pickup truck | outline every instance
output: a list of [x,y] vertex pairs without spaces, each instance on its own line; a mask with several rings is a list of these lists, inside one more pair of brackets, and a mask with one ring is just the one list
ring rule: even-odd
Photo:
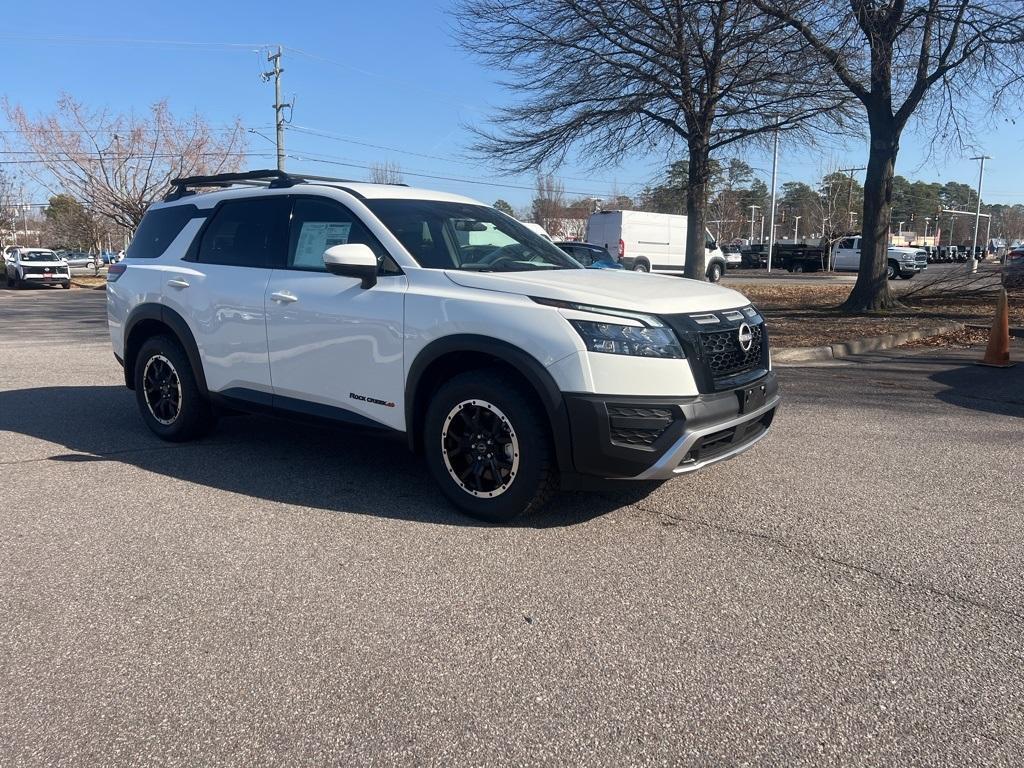
[[[926,251],[918,248],[890,246],[888,250],[887,273],[888,279],[893,280],[897,278],[910,279],[920,272],[927,269],[928,259]],[[845,237],[837,243],[833,252],[833,270],[859,272],[861,251],[861,236]]]
[[815,272],[826,268],[827,246],[819,245],[809,245],[805,243],[777,243],[776,251],[773,255],[773,266],[777,265],[792,273]]

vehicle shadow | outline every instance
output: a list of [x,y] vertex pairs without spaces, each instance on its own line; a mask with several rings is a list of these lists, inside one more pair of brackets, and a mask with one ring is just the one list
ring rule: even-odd
[[936,372],[928,376],[931,380],[946,387],[935,394],[940,401],[969,409],[1024,418],[1024,363],[1018,362],[1014,368],[1000,369],[969,364]]
[[[304,424],[261,416],[229,415],[222,417],[216,430],[206,439],[184,444],[165,443],[151,434],[138,415],[133,392],[119,386],[72,386],[0,391],[0,429],[63,446],[39,461],[82,464],[78,471],[98,472],[100,463],[121,464],[206,487],[297,506],[456,526],[484,525],[457,512],[436,487],[421,459],[410,453],[404,442],[368,433]],[[561,493],[541,512],[514,522],[516,526],[544,528],[576,525],[639,500],[652,491],[656,484],[631,485],[595,493]]]

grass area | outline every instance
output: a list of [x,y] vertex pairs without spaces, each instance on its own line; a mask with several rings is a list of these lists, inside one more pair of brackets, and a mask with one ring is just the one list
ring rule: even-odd
[[84,288],[89,288],[104,287],[106,283],[106,279],[105,275],[96,276],[88,275],[73,275],[71,279],[73,286]]
[[[991,323],[995,309],[995,295],[963,297],[916,297],[904,307],[884,313],[865,315],[844,315],[836,309],[849,294],[850,286],[805,285],[786,285],[744,286],[741,291],[765,313],[773,346],[798,347],[821,346],[866,337],[897,333],[955,322]],[[1010,325],[1024,325],[1024,296],[1017,294],[1010,299]]]

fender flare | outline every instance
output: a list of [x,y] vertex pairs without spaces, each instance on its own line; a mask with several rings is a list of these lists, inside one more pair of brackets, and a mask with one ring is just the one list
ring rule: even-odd
[[566,470],[572,467],[570,436],[567,411],[561,391],[549,372],[536,358],[513,344],[491,337],[473,334],[455,334],[437,339],[427,344],[417,355],[410,366],[405,385],[405,409],[406,427],[410,448],[415,450],[418,439],[416,415],[416,397],[424,374],[432,363],[448,354],[460,352],[482,353],[493,357],[512,366],[528,381],[544,408],[550,424],[559,465]]
[[133,376],[136,350],[130,346],[132,332],[141,321],[154,320],[169,328],[182,346],[187,356],[200,391],[204,396],[209,394],[198,346],[187,323],[179,313],[161,304],[151,302],[142,304],[132,310],[125,324],[125,359],[124,370],[125,382],[129,389],[134,389]]

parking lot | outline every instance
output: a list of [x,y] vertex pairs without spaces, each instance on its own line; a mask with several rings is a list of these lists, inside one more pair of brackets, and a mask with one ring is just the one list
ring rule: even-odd
[[1020,764],[1024,743],[1024,536],[1021,440],[1024,429],[1024,365],[1005,371],[975,367],[978,350],[902,350],[780,372],[784,403],[769,437],[738,459],[658,487],[559,495],[545,513],[506,528],[481,525],[452,513],[424,468],[401,444],[263,418],[230,416],[203,442],[175,446],[158,441],[142,423],[107,341],[103,291],[0,291],[0,755],[4,764],[539,764]]

